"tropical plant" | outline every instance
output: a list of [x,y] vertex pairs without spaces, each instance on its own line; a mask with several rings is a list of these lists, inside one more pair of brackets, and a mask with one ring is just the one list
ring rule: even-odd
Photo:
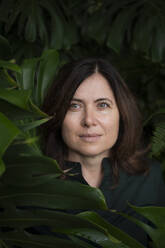
[[[14,244],[25,247],[55,247],[94,247],[79,237],[84,237],[105,247],[139,247],[137,243],[107,223],[94,213],[84,213],[79,216],[70,216],[54,211],[16,208],[17,204],[38,206],[38,201],[42,207],[60,209],[79,208],[77,200],[77,193],[81,192],[80,203],[84,204],[83,199],[86,199],[87,191],[92,200],[85,201],[84,209],[107,209],[102,194],[98,191],[92,191],[79,185],[62,188],[62,192],[56,192],[56,183],[60,182],[58,178],[62,173],[55,161],[43,155],[40,148],[40,138],[38,127],[51,118],[39,109],[47,89],[60,66],[71,58],[78,58],[84,56],[103,56],[112,62],[118,69],[136,96],[144,118],[144,128],[146,140],[151,143],[151,155],[160,160],[165,172],[165,145],[164,141],[165,133],[165,86],[164,82],[165,78],[165,29],[165,3],[161,0],[124,0],[120,1],[110,0],[90,0],[86,1],[74,0],[70,1],[66,0],[61,1],[49,0],[0,0],[0,26],[1,30],[0,41],[0,96],[0,131],[1,135],[0,148],[0,171],[2,175],[1,188],[1,210],[6,209],[0,213],[0,226],[3,230],[0,234],[1,240],[0,247],[12,246]],[[136,211],[140,211],[156,225],[159,229],[154,229],[139,222],[152,238],[156,247],[164,247],[164,208],[136,208]],[[56,230],[69,236],[70,240],[59,239],[55,237],[38,236],[26,232],[28,226],[48,224]],[[10,231],[4,232],[5,226],[14,228]],[[74,228],[70,230],[70,226],[65,226],[69,222]],[[53,50],[46,49],[57,49],[59,53]],[[96,202],[96,195],[100,200]]]
[[[13,247],[13,245],[21,247],[67,247],[67,248],[86,247],[90,248],[97,244],[104,248],[108,248],[113,247],[118,248],[125,247],[144,248],[141,244],[116,227],[107,222],[96,213],[97,210],[112,211],[108,209],[104,198],[100,190],[73,182],[65,181],[59,178],[63,173],[54,159],[44,156],[40,148],[40,139],[37,127],[49,120],[52,116],[48,116],[39,109],[45,93],[58,69],[59,61],[58,53],[54,50],[48,50],[43,53],[41,57],[32,59],[25,60],[20,67],[12,62],[0,61],[1,75],[0,100],[0,131],[1,135],[0,146],[1,175],[0,188],[0,247]],[[125,216],[140,225],[150,236],[153,240],[155,247],[163,248],[165,243],[164,238],[165,224],[165,208],[147,207],[143,208],[139,208],[131,206],[133,209],[147,218],[157,226],[157,229],[153,228],[142,222],[131,217]],[[39,235],[30,230],[35,226],[50,226],[52,235]],[[85,211],[75,215],[68,213],[69,209]],[[52,234],[55,232],[65,235],[61,237]],[[89,210],[95,210],[96,212],[89,212]],[[114,214],[122,214],[114,211]]]
[[[75,58],[85,56],[103,56],[110,60],[118,69],[136,96],[144,117],[146,139],[153,143],[151,154],[161,161],[165,169],[164,136],[165,123],[164,114],[156,114],[149,123],[145,121],[154,113],[159,112],[159,109],[165,109],[165,86],[164,82],[165,78],[165,29],[165,2],[161,0],[124,0],[120,1],[112,0],[90,0],[86,1],[74,0],[70,1],[66,0],[61,1],[45,0],[0,0],[0,25],[1,29],[0,44],[0,58],[6,60],[13,59],[22,64],[23,58],[32,58],[35,67],[36,60],[33,58],[41,55],[43,50],[48,48],[58,50],[60,55],[60,63],[63,63],[71,58]],[[161,137],[160,135],[159,120],[161,121]],[[150,138],[155,135],[154,139]],[[9,42],[4,38],[5,36]]]

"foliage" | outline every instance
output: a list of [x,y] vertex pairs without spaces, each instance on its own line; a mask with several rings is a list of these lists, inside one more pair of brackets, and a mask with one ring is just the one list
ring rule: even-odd
[[[13,59],[22,64],[22,69],[24,73],[23,77],[27,78],[27,83],[24,78],[24,89],[31,87],[30,82],[34,82],[35,70],[38,62],[36,57],[41,56],[43,50],[48,49],[55,49],[59,51],[59,63],[62,64],[71,59],[87,56],[103,56],[112,62],[118,69],[136,96],[140,107],[142,111],[145,123],[145,135],[147,141],[155,144],[152,148],[151,154],[159,159],[165,165],[165,156],[163,147],[157,145],[163,139],[158,135],[157,118],[161,119],[161,123],[165,123],[164,116],[159,114],[153,118],[150,122],[145,121],[154,113],[157,113],[159,109],[165,109],[165,88],[164,84],[165,76],[165,28],[165,2],[161,0],[124,0],[120,1],[112,0],[92,0],[84,1],[76,0],[70,1],[66,0],[60,1],[46,0],[0,0],[0,25],[1,29],[0,42],[0,58],[6,60]],[[44,96],[44,92],[49,85],[45,82],[45,84],[41,84],[42,78],[43,67],[47,70],[52,67],[43,63],[40,64],[40,70],[38,80],[41,82],[37,85],[43,93],[37,97],[33,97],[35,103],[40,105]],[[33,73],[27,76],[29,68],[29,64],[33,69]],[[31,58],[31,61],[22,60],[25,58]],[[53,70],[49,75],[53,78]],[[4,78],[1,74],[2,82]],[[155,135],[155,139],[150,138]],[[8,75],[11,81],[13,79]],[[52,60],[54,59],[52,54]]]
[[[115,65],[136,96],[138,102],[144,118],[144,127],[146,142],[151,142],[151,155],[160,160],[165,171],[164,131],[165,127],[165,86],[164,82],[165,78],[165,14],[165,2],[161,0],[124,0],[120,1],[110,0],[89,0],[85,1],[75,0],[65,0],[61,1],[51,0],[0,0],[0,26],[1,30],[0,41],[0,127],[1,134],[0,149],[0,174],[2,174],[4,191],[0,197],[6,211],[1,213],[0,227],[10,224],[18,232],[1,232],[0,247],[16,245],[27,247],[52,247],[56,246],[63,247],[93,247],[93,243],[87,243],[78,237],[88,234],[88,239],[105,247],[136,247],[134,242],[119,230],[110,231],[110,226],[93,213],[86,213],[80,216],[70,217],[63,213],[62,218],[59,220],[59,212],[43,210],[39,213],[35,210],[19,209],[15,207],[17,202],[29,205],[33,199],[33,204],[40,202],[41,206],[46,208],[55,206],[61,209],[68,208],[70,203],[67,196],[72,197],[69,188],[60,186],[61,192],[53,191],[57,187],[51,182],[60,183],[59,177],[62,173],[55,161],[43,155],[40,148],[40,139],[37,127],[51,118],[44,113],[40,109],[44,96],[60,66],[68,60],[86,56],[99,56],[107,58]],[[73,195],[74,209],[79,208],[77,200],[77,192],[81,191],[81,199],[85,201],[84,209],[106,208],[105,200],[100,192],[74,185]],[[155,212],[148,217],[159,229],[151,229],[139,222],[154,240],[156,247],[164,247],[163,241],[164,223],[164,209],[156,212],[157,209],[145,208],[143,215]],[[70,240],[52,237],[33,235],[25,231],[25,227],[35,223],[37,215],[40,224],[51,223],[57,231],[67,233]],[[66,222],[75,221],[75,230],[67,229]],[[49,191],[45,191],[44,183],[51,185]],[[87,191],[90,196],[87,202],[85,197]],[[76,237],[74,232],[80,226],[79,232]],[[61,229],[54,223],[61,223]],[[156,215],[160,220],[155,222]],[[23,196],[27,191],[30,195]],[[138,209],[134,211],[143,211]]]
[[[144,248],[140,243],[119,229],[109,223],[97,214],[97,210],[110,211],[107,206],[104,197],[99,189],[94,188],[75,182],[59,179],[63,174],[56,161],[43,155],[39,144],[39,135],[36,128],[51,118],[41,111],[34,102],[40,105],[43,93],[43,83],[45,90],[50,84],[53,78],[52,72],[58,70],[59,59],[56,51],[52,50],[48,50],[43,53],[41,57],[34,59],[25,60],[20,67],[18,65],[1,61],[2,73],[6,79],[0,89],[0,129],[2,136],[0,143],[1,169],[0,194],[0,227],[1,247],[11,247],[15,245],[22,247],[40,247],[41,243],[43,247],[51,247],[55,246],[66,247],[94,247],[95,242],[103,248],[125,248],[129,247]],[[164,247],[163,233],[165,228],[164,224],[165,208],[160,208],[158,212],[156,207],[140,208],[132,207],[138,212],[150,219],[159,229],[154,229],[140,221],[133,219],[139,225],[146,230],[153,240],[156,247]],[[41,236],[35,233],[34,226],[49,226],[52,233],[59,233],[65,235],[62,238],[57,235],[47,236],[46,234]],[[89,212],[84,211],[77,215],[70,214],[69,208],[76,211],[89,210],[95,210],[96,212]],[[42,69],[44,63],[44,74]],[[114,214],[124,214],[114,212]],[[127,215],[126,218],[132,218]],[[42,85],[39,87],[35,84]]]

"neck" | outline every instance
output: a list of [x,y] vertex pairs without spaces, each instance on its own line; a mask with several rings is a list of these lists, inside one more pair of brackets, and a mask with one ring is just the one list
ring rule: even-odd
[[95,187],[99,187],[99,186],[101,183],[103,175],[102,167],[102,163],[103,157],[79,157],[81,156],[77,157],[74,156],[74,158],[70,157],[69,158],[70,161],[76,162],[80,162],[81,166],[82,174],[84,178],[88,183],[90,186]]

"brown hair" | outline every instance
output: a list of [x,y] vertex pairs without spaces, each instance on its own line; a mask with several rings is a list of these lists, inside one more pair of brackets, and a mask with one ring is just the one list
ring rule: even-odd
[[98,58],[89,58],[71,62],[63,66],[59,72],[58,76],[52,85],[45,99],[43,106],[43,110],[49,115],[54,117],[47,123],[43,126],[44,142],[45,145],[44,150],[47,155],[55,158],[62,168],[64,164],[64,158],[67,154],[67,148],[63,141],[61,133],[61,127],[70,102],[76,90],[83,81],[91,75],[97,71],[99,73],[108,81],[112,90],[113,91],[120,115],[120,120],[119,135],[116,144],[111,149],[111,153],[110,158],[112,162],[112,168],[115,182],[117,182],[119,174],[119,167],[123,169],[130,174],[145,173],[148,169],[144,157],[145,151],[142,147],[142,125],[141,116],[134,98],[127,86],[113,66],[106,60]]

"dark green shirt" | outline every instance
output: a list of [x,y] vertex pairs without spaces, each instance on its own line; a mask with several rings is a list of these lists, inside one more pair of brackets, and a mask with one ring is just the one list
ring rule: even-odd
[[[150,205],[155,206],[165,206],[165,185],[162,176],[162,172],[160,166],[157,162],[151,162],[149,173],[146,175],[141,174],[135,175],[131,175],[127,174],[124,170],[120,169],[118,186],[114,189],[112,189],[113,182],[111,164],[110,160],[107,158],[105,158],[102,163],[104,174],[103,179],[99,188],[101,190],[105,197],[108,207],[136,217],[140,219],[144,219],[139,216],[128,206],[127,202],[137,206],[146,206]],[[114,214],[110,212],[103,211],[99,211],[99,214],[112,224],[118,227],[133,237],[147,247],[148,239],[147,234],[139,227],[134,223],[130,221],[119,215]],[[66,162],[66,168],[73,168],[68,172],[75,174],[73,177],[69,176],[68,179],[78,181],[84,184],[88,184],[83,177],[81,171],[81,167],[80,163],[70,162]]]

